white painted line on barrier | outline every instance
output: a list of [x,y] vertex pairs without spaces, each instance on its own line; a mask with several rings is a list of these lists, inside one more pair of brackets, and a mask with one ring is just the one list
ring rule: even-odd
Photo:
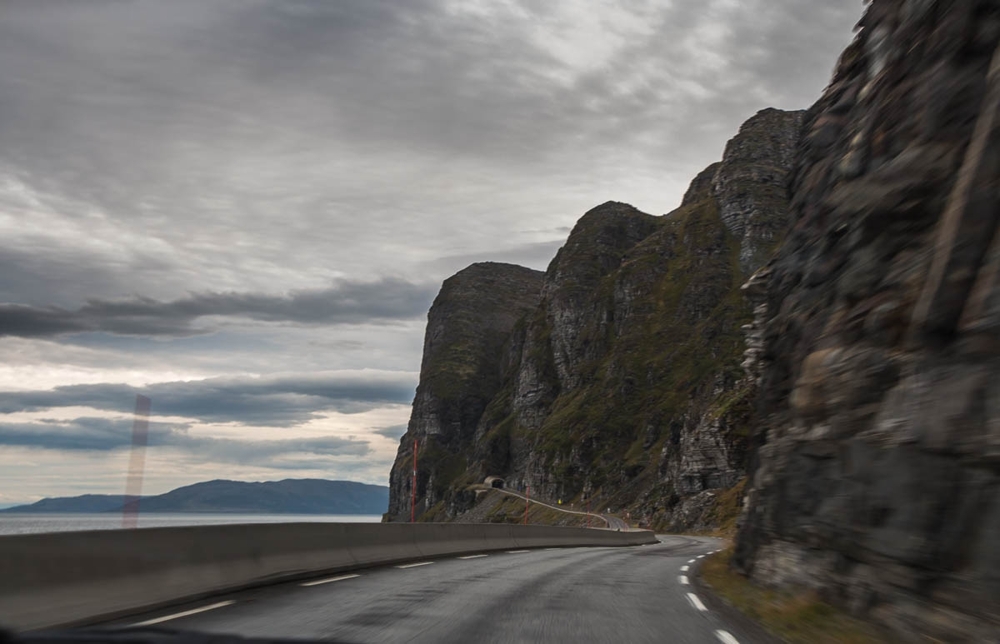
[[680,583],[683,585],[688,585],[689,583],[688,577],[682,574],[679,578]]
[[698,596],[692,593],[688,593],[687,597],[692,606],[699,610],[703,612],[707,611],[707,609],[698,597]]
[[310,587],[359,577],[361,575],[355,574],[348,574],[330,578],[302,583],[299,585],[303,587]]
[[483,554],[477,554],[475,555],[459,556],[458,559],[465,560],[479,558],[486,557],[489,555]]
[[715,634],[719,640],[725,644],[739,644],[738,640],[728,632],[723,630],[716,630]]
[[235,604],[235,600],[228,600],[206,606],[165,616],[136,623],[131,625],[134,627],[148,626],[212,610]]
[[505,551],[509,554],[515,554],[528,553],[531,551],[529,550],[512,550],[510,551]]
[[435,562],[429,561],[421,562],[403,565],[396,566],[396,568],[401,569],[405,569],[417,567],[421,566],[430,565]]
[[687,572],[689,569],[689,565],[685,565],[680,568],[680,570],[683,572]]

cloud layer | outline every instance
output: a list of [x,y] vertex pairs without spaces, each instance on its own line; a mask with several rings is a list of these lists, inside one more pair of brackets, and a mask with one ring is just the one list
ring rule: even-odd
[[[802,109],[818,97],[863,8],[857,0],[134,0],[6,0],[0,30],[0,446],[0,502],[25,501],[85,485],[116,487],[123,427],[137,391],[150,396],[159,421],[170,448],[148,475],[166,487],[224,473],[229,478],[303,474],[384,482],[416,380],[426,311],[441,280],[474,261],[508,261],[544,269],[578,217],[598,203],[620,199],[652,213],[672,211],[693,175],[718,157],[741,123],[763,107]],[[246,434],[214,435],[209,429],[229,422]],[[326,436],[313,426],[333,414],[339,419]],[[7,499],[3,490],[24,490],[24,498]]]
[[296,291],[284,296],[243,293],[205,293],[167,302],[140,297],[110,301],[92,300],[76,310],[0,303],[0,336],[43,337],[89,332],[103,332],[124,335],[163,336],[181,336],[209,332],[212,328],[193,326],[198,319],[213,316],[272,322],[290,322],[309,325],[372,324],[416,319],[424,316],[436,290],[434,285],[416,285],[398,278],[385,278],[374,282],[339,281],[327,289]]
[[[211,461],[244,464],[267,464],[277,457],[286,454],[307,454],[317,456],[340,456],[363,457],[372,453],[368,441],[330,436],[309,438],[261,440],[243,440],[195,436],[188,432],[188,426],[183,424],[150,423],[147,446],[151,448],[167,447],[197,454]],[[92,417],[82,417],[67,421],[46,420],[28,423],[0,423],[0,445],[76,451],[110,451],[130,448],[132,443],[132,421]]]
[[260,378],[218,378],[196,381],[155,383],[142,388],[110,383],[62,386],[43,391],[0,392],[0,415],[70,407],[80,407],[109,412],[128,413],[132,411],[136,395],[141,394],[151,398],[155,415],[186,418],[208,423],[236,422],[246,425],[287,427],[301,424],[318,417],[322,412],[359,413],[384,405],[409,404],[412,400],[416,384],[415,374],[391,372],[347,373],[334,372]]

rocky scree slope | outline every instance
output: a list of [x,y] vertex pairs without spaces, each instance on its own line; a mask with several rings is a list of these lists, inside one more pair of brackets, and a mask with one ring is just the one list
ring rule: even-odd
[[792,230],[774,260],[750,281],[759,314],[753,368],[761,374],[757,435],[762,442],[737,543],[735,564],[761,584],[811,588],[858,614],[875,617],[906,641],[1000,642],[1000,144],[1000,4],[992,1],[872,0],[854,43],[843,53],[830,86],[806,116],[803,141],[797,151],[792,186]]
[[[410,423],[391,474],[389,520],[408,520],[413,439],[429,444],[420,454],[416,510],[423,520],[460,520],[476,499],[469,486],[491,475],[503,477],[508,485],[548,500],[596,499],[601,505],[633,509],[633,514],[663,528],[682,529],[711,526],[715,495],[739,482],[745,471],[753,381],[740,366],[745,347],[742,327],[752,321],[752,310],[739,288],[773,250],[787,225],[787,179],[803,113],[768,109],[751,118],[727,145],[723,159],[697,176],[678,209],[663,217],[649,216],[624,203],[608,202],[583,215],[543,276],[525,271],[518,293],[492,293],[484,306],[484,285],[462,277],[473,268],[482,280],[498,266],[473,267],[448,280],[430,313],[420,383]],[[492,327],[466,323],[469,315],[505,313],[506,317]],[[461,342],[490,350],[455,352],[443,338],[466,338]],[[460,294],[450,282],[460,278],[468,285]],[[440,380],[461,380],[462,386],[440,387]]]

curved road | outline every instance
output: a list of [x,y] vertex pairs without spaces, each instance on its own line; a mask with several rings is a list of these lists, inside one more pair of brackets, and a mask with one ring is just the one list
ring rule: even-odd
[[304,582],[288,583],[206,600],[120,621],[116,625],[135,625],[259,637],[321,639],[343,642],[559,642],[742,643],[770,641],[724,621],[704,593],[694,589],[686,577],[699,563],[698,557],[722,547],[719,540],[693,537],[660,537],[660,544],[625,548],[572,548],[511,551],[441,559],[398,566],[362,570]]
[[609,529],[622,530],[631,530],[630,526],[623,520],[615,516],[596,513],[571,510],[544,502],[529,498],[516,492],[500,488],[495,488],[495,491],[524,500],[530,503],[538,505],[568,514],[578,515],[592,517],[603,520]]

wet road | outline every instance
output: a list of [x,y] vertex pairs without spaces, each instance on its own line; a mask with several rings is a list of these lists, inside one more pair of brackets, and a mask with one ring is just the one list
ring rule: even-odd
[[118,623],[261,637],[286,637],[354,642],[602,642],[750,643],[762,641],[723,621],[719,613],[707,608],[686,577],[699,563],[698,557],[722,547],[722,542],[706,537],[661,537],[661,544],[626,548],[571,548],[502,552],[451,558],[359,571],[239,593],[132,618]]

